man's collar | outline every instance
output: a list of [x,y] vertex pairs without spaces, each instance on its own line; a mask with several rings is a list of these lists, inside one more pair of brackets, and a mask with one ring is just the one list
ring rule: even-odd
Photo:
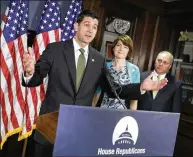
[[[75,51],[79,50],[81,48],[83,47],[80,47],[80,46],[73,37],[73,41],[74,49]],[[84,49],[87,54],[88,50],[88,44],[87,46],[82,49]]]
[[160,79],[164,79],[166,75],[166,73],[162,74],[163,75],[156,74],[158,73],[154,70],[155,75],[158,76],[159,75],[160,77]]

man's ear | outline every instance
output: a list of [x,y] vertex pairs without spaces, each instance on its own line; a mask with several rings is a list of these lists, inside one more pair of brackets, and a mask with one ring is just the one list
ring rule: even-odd
[[171,63],[169,69],[173,66],[172,65]]
[[76,21],[74,24],[74,29],[76,33],[78,30],[78,23]]

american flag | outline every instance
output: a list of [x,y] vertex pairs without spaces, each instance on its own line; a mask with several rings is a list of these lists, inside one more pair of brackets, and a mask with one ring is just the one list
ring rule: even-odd
[[0,100],[1,112],[0,116],[1,120],[1,134],[0,138],[1,148],[8,137],[16,133],[21,132],[24,130],[28,130],[30,123],[29,115],[25,113],[30,112],[25,99],[26,93],[26,89],[21,86],[21,78],[23,70],[21,58],[22,58],[23,54],[27,49],[27,39],[28,17],[28,1],[14,1],[12,0],[5,14],[6,15],[1,25],[1,45],[0,50],[1,60],[0,64],[1,70],[1,77]]
[[82,0],[72,0],[72,1],[67,12],[64,22],[61,28],[61,32],[62,32],[61,36],[61,40],[63,41],[73,38],[75,34],[74,27],[74,25],[75,21],[76,23],[77,17],[80,13],[82,9]]
[[44,9],[42,13],[40,24],[38,28],[37,33],[38,34],[35,39],[33,47],[36,58],[37,60],[39,57],[45,48],[46,48],[47,44],[58,41],[60,41],[60,33],[61,35],[60,28],[60,10],[58,2],[58,0],[49,0],[45,3],[44,8]]
[[[59,4],[57,0],[49,0],[45,3],[41,18],[39,26],[37,30],[37,35],[34,40],[33,49],[36,61],[37,61],[42,53],[45,49],[47,45],[48,44],[54,42],[60,41],[60,33],[61,35],[60,26],[60,11]],[[31,104],[35,105],[35,116],[36,118],[39,114],[40,107],[42,102],[44,98],[46,89],[47,89],[48,78],[47,76],[44,80],[44,84],[39,86],[39,87],[29,89],[32,90],[28,96],[28,100],[33,101],[33,103]]]

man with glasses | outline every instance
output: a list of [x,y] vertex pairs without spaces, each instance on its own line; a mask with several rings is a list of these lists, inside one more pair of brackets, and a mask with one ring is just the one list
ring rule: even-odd
[[[154,80],[160,80],[160,81],[165,78],[169,79],[168,80],[168,84],[163,88],[158,91],[147,91],[145,94],[141,95],[141,99],[138,102],[138,109],[141,110],[155,111],[168,112],[180,112],[181,107],[182,95],[181,81],[177,81],[174,76],[173,76],[169,73],[169,69],[171,68],[173,60],[173,56],[170,52],[166,51],[163,51],[158,54],[154,65],[154,69],[155,75],[151,78]],[[148,76],[151,72],[143,72],[141,75],[141,82]]]

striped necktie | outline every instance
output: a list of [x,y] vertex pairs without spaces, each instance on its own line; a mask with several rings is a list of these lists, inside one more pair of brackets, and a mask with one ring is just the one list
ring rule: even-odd
[[76,75],[76,90],[78,91],[79,88],[81,83],[82,78],[84,73],[85,67],[85,63],[86,63],[84,54],[85,50],[82,48],[81,48],[78,50],[82,53],[79,55],[77,66]]

